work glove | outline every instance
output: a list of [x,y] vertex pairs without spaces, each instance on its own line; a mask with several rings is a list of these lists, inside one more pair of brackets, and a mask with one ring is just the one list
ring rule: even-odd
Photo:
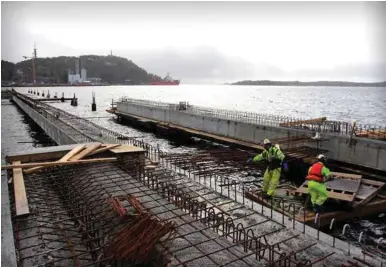
[[289,171],[288,166],[289,165],[285,162],[283,162],[283,163],[282,167],[283,165],[283,170],[284,172],[288,172]]
[[249,158],[247,161],[247,163],[249,163],[253,162],[253,158]]

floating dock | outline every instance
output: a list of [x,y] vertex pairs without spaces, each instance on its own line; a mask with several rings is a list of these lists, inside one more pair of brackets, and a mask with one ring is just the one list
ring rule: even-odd
[[[151,266],[368,266],[381,266],[384,249],[381,242],[377,245],[365,241],[360,249],[322,232],[317,224],[312,227],[293,219],[294,212],[289,216],[245,198],[246,184],[237,185],[233,178],[244,172],[261,170],[261,166],[247,166],[244,161],[249,152],[230,149],[218,149],[206,154],[195,153],[190,155],[168,154],[146,143],[101,127],[83,119],[18,93],[13,93],[13,101],[55,140],[60,146],[7,155],[7,167],[7,179],[11,204],[2,203],[3,210],[10,209],[16,253],[19,266],[36,266],[48,264],[62,266],[91,266],[102,263],[119,266],[131,266],[135,264],[147,264]],[[135,245],[130,242],[117,243],[124,236],[134,234],[130,231],[135,225],[138,235],[146,236],[146,224],[140,224],[137,217],[148,223],[156,218],[160,221],[157,227],[166,231],[150,232],[158,236],[165,232],[164,239],[160,238],[151,253],[146,253],[140,245],[138,256],[131,253]],[[14,193],[22,191],[20,180],[24,180],[24,194]],[[77,146],[78,150],[69,155]],[[18,215],[20,208],[25,209]],[[28,211],[24,208],[28,202]],[[101,162],[107,159],[111,162]]]
[[325,118],[321,118],[308,120],[248,112],[239,112],[230,110],[216,109],[190,105],[185,102],[174,104],[126,98],[115,103],[116,107],[108,111],[122,118],[134,118],[138,120],[147,120],[163,127],[181,129],[185,131],[195,131],[205,136],[215,136],[218,140],[225,139],[234,142],[244,142],[249,143],[257,148],[264,138],[277,139],[287,139],[303,137],[308,137],[295,142],[282,142],[282,149],[298,147],[305,147],[325,151],[329,159],[349,164],[353,164],[386,172],[386,128],[378,126],[366,126],[344,122],[330,121]]

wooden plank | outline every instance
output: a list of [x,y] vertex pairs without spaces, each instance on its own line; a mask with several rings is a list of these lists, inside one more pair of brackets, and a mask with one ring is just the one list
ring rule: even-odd
[[[77,146],[65,155],[60,159],[59,158],[59,162],[61,162],[68,161],[72,156],[76,154],[83,149],[86,145],[82,144],[84,145],[81,145]],[[25,174],[30,174],[42,169],[44,167],[38,166],[40,167],[36,167],[25,170]]]
[[30,162],[47,161],[51,161],[56,160],[62,157],[67,153],[77,146],[78,145],[62,145],[64,146],[45,147],[41,148],[37,148],[24,151],[17,152],[11,153],[8,155],[6,155],[6,160],[8,163],[12,163],[14,161],[20,161],[24,163]]
[[89,156],[103,152],[111,149],[120,146],[120,144],[107,144],[109,145],[105,145],[105,147],[102,147],[90,153],[89,152]]
[[[345,194],[334,192],[330,191],[332,190],[327,189],[328,193],[328,197],[331,198],[346,201],[351,202],[353,201],[355,197],[353,194],[349,194],[345,193]],[[306,187],[300,186],[296,191],[296,193],[308,194],[308,187]]]
[[130,145],[125,144],[115,148],[111,149],[111,153],[112,152],[116,154],[132,152],[142,152],[146,151],[142,148]]
[[[13,170],[13,174],[14,192],[15,198],[16,216],[28,215],[30,213],[28,203],[25,187],[23,174],[21,168],[14,168]],[[11,164],[15,166],[22,164],[21,163],[20,161],[16,161]]]
[[374,180],[364,179],[362,179],[361,182],[367,185],[370,185],[379,186],[383,187],[386,183]]
[[99,148],[102,144],[100,143],[95,143],[90,145],[85,149],[79,153],[73,156],[68,160],[71,161],[76,161],[81,159],[85,157],[90,153],[94,151]]
[[63,162],[67,161],[72,157],[84,149],[87,146],[84,144],[78,146],[73,149],[59,160],[59,162]]
[[90,159],[73,161],[59,162],[58,161],[52,162],[47,162],[29,163],[14,165],[4,165],[0,168],[3,170],[7,169],[24,168],[28,168],[40,166],[47,167],[61,166],[74,165],[84,164],[97,163],[104,163],[113,162],[117,161],[117,158],[113,157],[109,158],[104,158]]
[[351,174],[347,173],[335,172],[331,172],[331,175],[335,177],[343,178],[354,179],[361,179],[362,177],[362,175]]

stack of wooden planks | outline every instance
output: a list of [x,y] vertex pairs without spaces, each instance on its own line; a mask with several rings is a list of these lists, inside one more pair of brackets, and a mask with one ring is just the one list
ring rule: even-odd
[[[27,175],[41,171],[46,168],[57,166],[72,165],[82,164],[99,163],[113,162],[117,160],[117,157],[85,159],[88,157],[103,152],[116,149],[121,146],[120,144],[112,144],[92,143],[88,144],[79,144],[58,160],[46,162],[32,162],[22,163],[19,161],[12,161],[12,164],[3,166],[0,169],[13,169],[13,178],[16,212],[16,216],[24,216],[30,213],[28,205],[28,201],[25,188],[23,173]],[[118,151],[127,150],[126,145],[122,145],[124,147]]]

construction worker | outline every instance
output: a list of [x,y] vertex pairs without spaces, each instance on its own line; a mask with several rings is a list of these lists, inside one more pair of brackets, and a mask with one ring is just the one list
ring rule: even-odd
[[271,142],[267,139],[263,140],[264,147],[264,151],[260,154],[256,155],[255,157],[248,160],[247,163],[260,161],[265,160],[268,162],[268,166],[265,172],[263,182],[263,186],[262,190],[265,198],[271,198],[274,194],[280,178],[281,173],[281,169],[282,163],[285,157],[285,156],[277,146],[273,146]]
[[309,169],[306,179],[308,182],[308,191],[311,196],[311,200],[313,207],[313,211],[316,213],[322,213],[322,206],[328,197],[328,191],[327,193],[325,182],[331,179],[331,173],[329,169],[324,165],[326,161],[325,155],[321,154],[317,156],[317,162],[312,165]]

